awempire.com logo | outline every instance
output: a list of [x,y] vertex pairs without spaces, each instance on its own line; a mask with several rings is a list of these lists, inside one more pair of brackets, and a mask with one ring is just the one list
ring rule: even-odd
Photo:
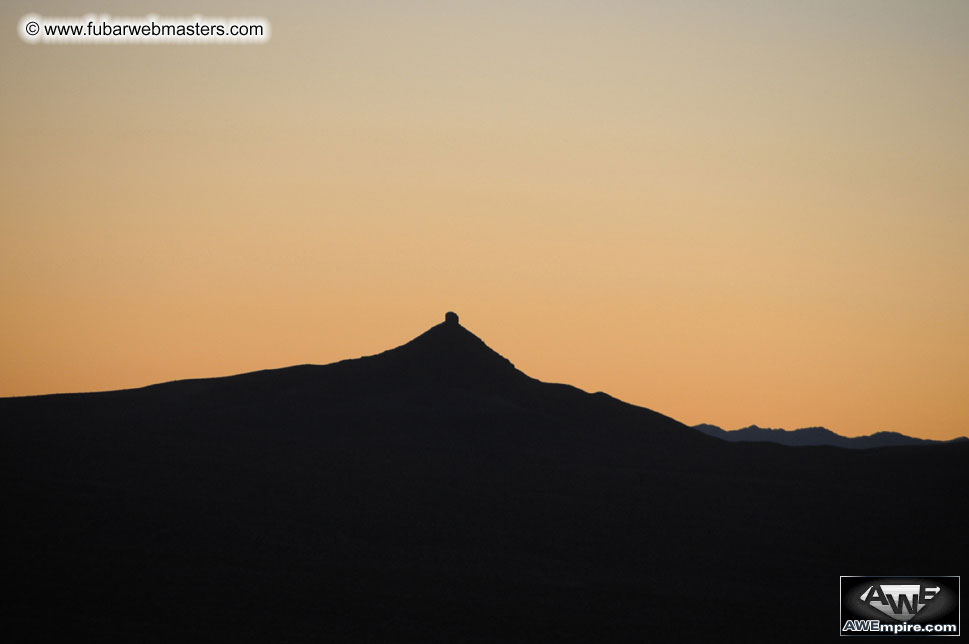
[[841,576],[841,635],[914,635],[923,636],[930,635],[955,636],[960,634],[960,576],[912,577],[879,577]]

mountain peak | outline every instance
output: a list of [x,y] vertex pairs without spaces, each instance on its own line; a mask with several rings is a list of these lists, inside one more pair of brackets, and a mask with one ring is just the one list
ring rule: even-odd
[[444,320],[405,344],[378,355],[415,377],[426,376],[453,381],[463,381],[523,376],[510,361],[496,352],[477,336],[459,323],[459,316],[453,312],[447,312]]

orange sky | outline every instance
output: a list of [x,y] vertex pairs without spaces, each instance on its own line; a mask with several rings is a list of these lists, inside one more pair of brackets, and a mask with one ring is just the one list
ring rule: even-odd
[[[5,2],[0,10],[0,103],[0,395],[99,390],[366,355],[403,343],[456,309],[466,326],[532,376],[607,392],[686,422],[783,427],[823,425],[848,436],[888,429],[936,439],[969,433],[969,2],[858,2],[208,2],[154,3]],[[29,46],[14,29],[22,14],[77,15],[94,11],[126,15],[264,15],[272,22],[272,41],[262,46]]]

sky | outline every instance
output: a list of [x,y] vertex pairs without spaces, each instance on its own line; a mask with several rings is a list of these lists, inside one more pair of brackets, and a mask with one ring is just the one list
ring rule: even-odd
[[[48,2],[12,0],[0,6],[0,298],[0,396],[113,389],[369,355],[403,343],[457,310],[464,325],[531,376],[608,393],[694,425],[797,427],[822,425],[849,437],[885,430],[941,440],[969,434],[969,5],[963,1],[674,2],[591,1],[313,2]],[[28,45],[16,33],[21,15],[75,16],[90,13],[267,17],[273,27],[265,45]]]

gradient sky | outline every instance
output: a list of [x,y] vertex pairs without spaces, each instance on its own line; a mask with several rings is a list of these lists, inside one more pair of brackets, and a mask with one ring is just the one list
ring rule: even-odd
[[[400,344],[457,310],[464,324],[531,376],[603,391],[694,424],[828,427],[848,436],[888,429],[935,439],[969,435],[969,2],[642,2],[601,0],[585,2],[208,2],[13,2],[3,3],[0,51],[0,395],[100,390],[366,355]],[[272,41],[262,46],[30,46],[15,31],[22,14],[79,15],[93,11],[125,15],[263,15],[273,23]]]

